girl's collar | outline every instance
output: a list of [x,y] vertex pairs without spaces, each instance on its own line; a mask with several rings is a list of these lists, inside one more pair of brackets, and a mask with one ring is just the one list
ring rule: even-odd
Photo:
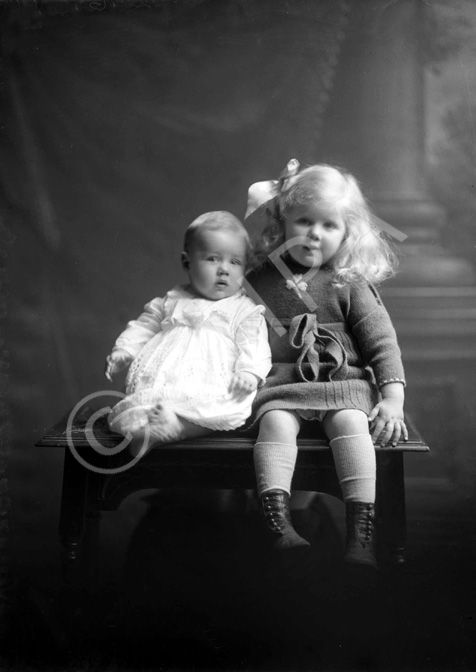
[[[301,275],[303,276],[309,273],[312,269],[312,267],[303,266],[296,261],[286,252],[281,258],[283,262],[291,273],[294,275]],[[263,270],[268,271],[273,271],[273,269],[280,272],[275,263],[271,259],[267,258],[264,262],[250,269],[247,274]],[[318,268],[317,267],[316,273],[322,272],[331,273],[333,272],[333,268],[328,264],[324,264]]]
[[[311,271],[313,267],[304,266],[292,258],[290,254],[286,252],[282,257],[283,261],[293,275],[305,275]],[[322,271],[330,272],[333,268],[328,264],[324,264],[317,268],[314,269],[316,273]]]

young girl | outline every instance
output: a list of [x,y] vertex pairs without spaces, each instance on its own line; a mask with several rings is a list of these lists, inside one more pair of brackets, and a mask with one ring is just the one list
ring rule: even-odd
[[249,415],[258,386],[262,384],[271,366],[270,353],[263,307],[255,305],[242,291],[241,286],[246,266],[250,240],[246,230],[238,219],[228,212],[219,211],[204,214],[193,221],[186,230],[181,262],[189,277],[188,285],[175,287],[162,298],[156,298],[149,302],[138,319],[128,323],[126,330],[120,335],[106,361],[105,375],[108,379],[122,368],[130,365],[126,383],[126,396],[112,410],[108,418],[110,429],[132,439],[130,449],[133,454],[145,453],[153,443],[166,443],[219,430],[231,430],[243,425]]
[[372,219],[368,206],[355,179],[348,172],[326,165],[315,165],[300,171],[298,161],[292,160],[279,182],[258,183],[250,189],[247,219],[265,219],[265,225],[256,247],[256,266],[246,279],[275,320],[269,330],[273,366],[266,383],[258,392],[254,404],[254,420],[259,422],[259,434],[254,453],[257,482],[265,522],[276,549],[304,550],[310,545],[293,530],[289,510],[289,499],[297,452],[296,439],[303,421],[320,421],[329,439],[346,508],[346,562],[376,567],[374,524],[376,461],[373,441],[396,444],[400,437],[408,438],[403,416],[404,374],[395,330],[374,286],[394,272],[394,256]]

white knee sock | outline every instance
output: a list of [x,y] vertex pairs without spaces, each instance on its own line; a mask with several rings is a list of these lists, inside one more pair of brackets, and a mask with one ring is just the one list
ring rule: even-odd
[[254,461],[258,492],[260,496],[267,491],[275,489],[279,489],[291,494],[291,483],[297,455],[297,445],[271,442],[256,442],[254,449]]
[[332,451],[338,477],[342,490],[344,502],[353,501],[371,503],[375,502],[376,470],[376,463],[375,450],[370,434],[359,434],[355,435],[337,437],[330,441]]

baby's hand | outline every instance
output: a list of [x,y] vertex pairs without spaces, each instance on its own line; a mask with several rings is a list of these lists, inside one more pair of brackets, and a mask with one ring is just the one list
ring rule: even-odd
[[234,374],[229,387],[229,392],[238,398],[243,397],[255,391],[258,385],[258,379],[254,374],[247,372],[238,372]]
[[129,365],[133,358],[128,352],[122,349],[115,350],[107,357],[106,362],[104,374],[107,379],[112,383],[112,376],[114,375]]
[[380,445],[384,446],[391,440],[393,446],[396,446],[401,436],[406,442],[408,439],[408,432],[404,420],[403,405],[400,400],[389,398],[385,398],[380,401],[372,410],[368,417],[374,443],[380,440]]

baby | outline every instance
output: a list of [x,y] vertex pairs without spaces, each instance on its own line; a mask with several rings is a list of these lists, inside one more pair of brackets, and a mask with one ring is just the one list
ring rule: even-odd
[[263,383],[271,366],[271,358],[263,307],[255,305],[242,291],[241,285],[246,268],[249,248],[249,237],[242,223],[229,212],[217,211],[203,214],[192,222],[186,230],[181,262],[189,278],[188,284],[177,286],[161,298],[154,298],[136,320],[129,322],[106,361],[105,375],[110,381],[115,373],[129,366],[126,382],[126,396],[110,412],[108,419],[111,430],[132,438],[130,448],[132,454],[145,453],[154,444],[163,444],[220,430],[232,430],[244,424],[249,415],[258,386]]

